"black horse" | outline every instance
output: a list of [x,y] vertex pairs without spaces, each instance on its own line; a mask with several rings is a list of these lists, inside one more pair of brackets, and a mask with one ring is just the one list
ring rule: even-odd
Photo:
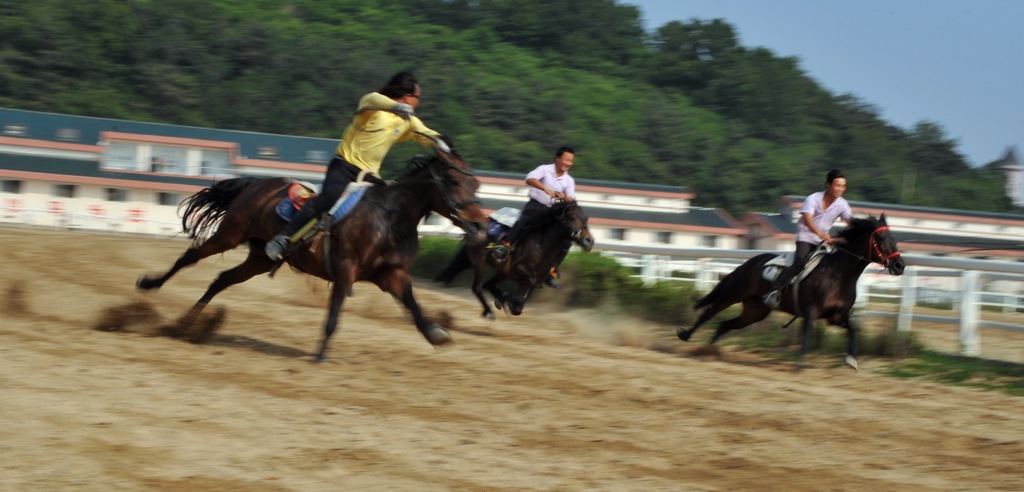
[[[535,288],[549,277],[552,267],[567,241],[572,241],[586,251],[590,251],[595,243],[587,225],[588,219],[581,206],[574,202],[561,202],[555,204],[544,214],[539,215],[535,223],[527,226],[518,242],[509,246],[507,251],[501,253],[501,248],[495,249],[494,244],[465,242],[446,268],[434,279],[440,282],[449,283],[461,272],[469,268],[474,267],[474,279],[472,289],[483,307],[482,316],[491,319],[495,317],[482,290],[485,286],[494,298],[495,307],[502,310],[507,305],[511,314],[518,316]],[[518,285],[518,294],[514,297],[499,289],[498,284],[508,278]],[[496,274],[484,283],[485,262],[495,270]]]
[[[411,311],[417,328],[432,346],[446,344],[452,340],[445,329],[426,320],[414,297],[409,269],[419,250],[417,225],[431,211],[449,218],[467,233],[468,243],[484,242],[486,218],[475,195],[479,184],[470,167],[459,155],[440,152],[431,156],[419,156],[410,161],[410,169],[392,185],[369,188],[356,207],[311,244],[296,248],[285,259],[296,270],[333,282],[324,334],[315,360],[322,361],[337,325],[344,298],[351,293],[353,283],[362,280],[370,281],[399,300]],[[272,270],[278,265],[264,254],[265,243],[285,225],[274,208],[284,198],[292,181],[284,178],[236,178],[219,182],[183,201],[182,227],[194,242],[165,274],[154,276],[142,276],[137,283],[139,290],[157,289],[182,268],[245,243],[249,245],[249,255],[243,263],[221,273],[195,305],[181,320],[182,325],[194,321],[214,296],[226,288]]]
[[[858,330],[851,321],[850,314],[856,298],[856,285],[859,277],[871,262],[877,262],[893,275],[902,275],[906,265],[882,213],[880,218],[856,218],[839,234],[840,238],[835,242],[836,250],[823,256],[818,265],[803,278],[784,287],[781,293],[780,310],[804,319],[800,352],[801,357],[805,354],[811,329],[816,319],[825,319],[829,324],[847,329],[848,341],[846,362],[856,370],[857,340]],[[767,317],[771,310],[761,299],[771,289],[771,283],[762,276],[766,263],[775,258],[775,254],[766,253],[751,258],[723,278],[710,293],[698,301],[694,308],[702,311],[692,328],[678,330],[678,337],[684,341],[689,340],[694,331],[716,314],[741,301],[744,309],[739,316],[720,323],[709,344],[712,344],[729,331],[746,327]]]

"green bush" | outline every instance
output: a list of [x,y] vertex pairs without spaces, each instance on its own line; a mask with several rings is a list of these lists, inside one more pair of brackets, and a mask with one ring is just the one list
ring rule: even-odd
[[446,267],[462,244],[461,240],[442,237],[421,237],[419,253],[416,260],[410,269],[410,274],[416,277],[433,279]]

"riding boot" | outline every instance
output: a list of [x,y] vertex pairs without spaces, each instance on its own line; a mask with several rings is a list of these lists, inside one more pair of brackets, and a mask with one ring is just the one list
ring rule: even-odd
[[274,237],[266,244],[265,253],[269,258],[275,261],[279,261],[283,258],[284,254],[292,245],[292,236],[296,234],[299,230],[310,222],[316,219],[317,214],[313,207],[306,205],[294,216],[292,220],[279,234]]

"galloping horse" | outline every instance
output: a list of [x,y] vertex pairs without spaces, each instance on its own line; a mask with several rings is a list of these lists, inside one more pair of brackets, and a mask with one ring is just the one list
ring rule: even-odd
[[[483,293],[483,286],[490,292],[498,309],[503,309],[507,305],[511,314],[518,316],[535,288],[548,278],[555,261],[566,241],[572,241],[588,252],[593,248],[594,241],[587,224],[588,219],[582,208],[575,202],[559,202],[554,205],[524,232],[517,244],[510,245],[510,250],[503,256],[498,254],[486,243],[464,243],[444,270],[435,280],[446,283],[451,282],[459,273],[472,266],[474,271],[473,291],[483,306],[482,316],[492,320],[494,316]],[[498,284],[506,279],[513,280],[518,286],[518,295],[510,298],[509,294],[499,289]],[[483,282],[485,268],[484,261],[497,272],[488,281]]]
[[[848,340],[846,362],[856,370],[857,341],[858,331],[849,316],[855,301],[857,280],[871,262],[879,262],[891,275],[902,275],[906,265],[882,213],[880,218],[855,218],[840,234],[840,238],[835,245],[836,251],[824,255],[817,266],[796,283],[785,286],[781,293],[780,310],[804,319],[799,356],[805,355],[811,329],[816,319],[825,319],[829,324],[847,329]],[[677,332],[679,339],[688,341],[694,331],[716,314],[741,301],[744,309],[739,316],[720,323],[709,344],[712,344],[729,331],[746,327],[767,317],[771,310],[761,299],[771,289],[771,282],[763,278],[764,267],[777,255],[768,253],[752,257],[722,279],[711,292],[696,303],[694,310],[704,309],[690,330],[681,329]]]
[[[333,282],[324,334],[315,360],[322,361],[337,325],[343,301],[356,281],[370,281],[402,302],[412,313],[416,326],[429,343],[436,346],[452,342],[451,337],[443,327],[427,321],[413,295],[409,268],[418,252],[417,224],[431,211],[447,217],[466,232],[468,243],[484,241],[486,218],[475,195],[479,184],[468,164],[456,153],[438,152],[436,156],[417,156],[410,161],[410,169],[392,185],[369,188],[355,208],[323,234],[324,240],[296,248],[285,261],[297,270]],[[280,266],[264,254],[265,243],[285,225],[274,208],[286,195],[291,180],[283,178],[235,178],[220,182],[183,201],[182,227],[194,243],[178,259],[170,270],[160,276],[142,276],[136,286],[144,290],[158,289],[178,271],[207,257],[227,251],[243,243],[249,246],[248,258],[238,266],[222,272],[182,320],[184,324],[193,321],[216,294],[228,287]]]

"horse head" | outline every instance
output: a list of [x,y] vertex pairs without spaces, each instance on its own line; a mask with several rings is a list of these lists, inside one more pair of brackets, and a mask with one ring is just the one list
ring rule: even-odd
[[879,224],[871,236],[870,259],[879,263],[893,275],[902,275],[905,270],[906,264],[899,250],[897,242],[891,233],[886,221],[885,213],[882,213],[878,222]]
[[570,239],[585,251],[591,251],[595,241],[589,230],[588,223],[588,218],[581,207],[575,202],[566,202],[554,205],[556,213],[558,213],[559,221],[569,232]]
[[854,219],[851,223],[849,228],[842,233],[843,237],[852,244],[859,240],[867,242],[864,257],[866,261],[878,263],[892,275],[902,275],[905,270],[906,264],[899,250],[897,242],[891,232],[886,220],[884,212],[878,219],[871,217],[864,219]]
[[439,200],[431,206],[433,211],[449,219],[466,233],[466,240],[471,243],[482,244],[486,242],[486,225],[488,220],[476,195],[480,183],[469,165],[456,151],[446,152],[438,150],[434,156],[430,158],[426,164],[430,171],[431,178],[440,192]]

